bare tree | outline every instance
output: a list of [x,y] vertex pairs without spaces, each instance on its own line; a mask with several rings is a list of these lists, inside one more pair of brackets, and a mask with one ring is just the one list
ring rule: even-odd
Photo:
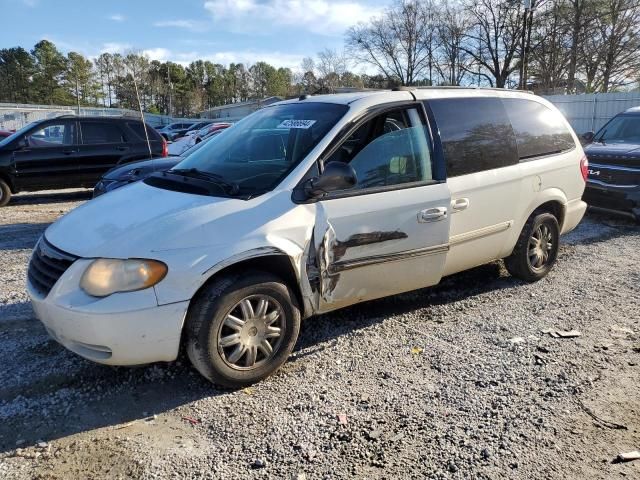
[[467,33],[471,25],[469,17],[458,4],[446,2],[439,12],[440,22],[436,25],[437,41],[440,46],[438,50],[435,66],[444,83],[450,85],[460,85],[464,77],[470,70],[472,66],[472,58],[463,47],[467,41]]
[[635,0],[605,0],[603,7],[603,15],[599,16],[598,24],[603,45],[603,61],[601,69],[602,74],[601,87],[601,92],[607,92],[612,88],[629,83],[640,67],[640,8]]
[[467,35],[468,42],[461,47],[478,64],[486,70],[482,75],[489,80],[491,85],[502,88],[506,86],[508,77],[516,70],[522,30],[522,2],[515,0],[465,0],[464,7],[471,17],[472,27]]
[[530,49],[529,61],[534,82],[539,89],[551,93],[557,88],[569,86],[567,80],[570,64],[571,34],[571,23],[566,20],[570,18],[571,8],[567,2],[560,0],[554,0],[539,5],[536,14],[534,26],[532,24],[532,43]]
[[578,54],[581,46],[588,38],[586,34],[585,28],[595,16],[595,2],[592,0],[566,0],[570,8],[570,15],[568,16],[571,20],[570,26],[571,40],[569,57],[568,78],[567,80],[569,93],[574,93],[576,89],[576,77],[578,65]]
[[347,60],[344,53],[340,53],[333,49],[327,48],[318,53],[318,57],[317,68],[322,89],[333,93],[337,87],[341,86],[341,80],[342,76],[347,70]]
[[416,0],[398,0],[379,17],[371,19],[367,24],[361,23],[349,29],[347,33],[347,48],[353,59],[360,63],[368,64],[375,67],[390,80],[397,80],[403,85],[412,85],[423,76],[429,65],[429,44],[428,40],[431,30],[428,13],[423,2]]

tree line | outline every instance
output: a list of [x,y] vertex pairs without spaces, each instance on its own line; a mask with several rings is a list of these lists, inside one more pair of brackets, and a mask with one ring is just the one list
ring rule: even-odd
[[386,10],[383,15],[368,22],[351,27],[347,33],[346,43],[350,56],[360,63],[366,63],[381,71],[386,77],[408,85],[425,80],[431,85],[468,85],[529,88],[544,93],[608,92],[637,85],[640,78],[640,2],[636,0],[458,0],[417,0],[413,1],[398,1]]
[[189,65],[153,60],[137,52],[103,53],[92,60],[76,52],[62,53],[51,41],[41,40],[29,51],[21,47],[0,49],[0,102],[138,108],[136,88],[143,108],[150,112],[187,116],[212,107],[258,98],[332,92],[341,87],[364,88],[386,88],[399,85],[469,85],[533,89],[541,93],[608,92],[637,85],[640,80],[640,1],[630,0],[395,0],[381,15],[347,29],[344,51],[327,49],[303,60],[299,68],[294,70],[261,62],[250,65],[235,63],[224,65],[202,60],[193,61]]

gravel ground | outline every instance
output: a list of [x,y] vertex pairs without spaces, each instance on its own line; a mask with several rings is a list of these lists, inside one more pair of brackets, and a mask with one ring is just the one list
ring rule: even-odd
[[[93,478],[487,478],[640,479],[640,461],[614,463],[617,453],[640,449],[640,229],[625,220],[589,215],[576,231],[565,237],[556,268],[546,279],[531,285],[511,279],[498,262],[445,279],[439,286],[361,305],[305,322],[297,349],[279,373],[255,386],[235,392],[217,390],[203,380],[185,360],[133,369],[98,366],[70,353],[50,339],[34,316],[23,288],[30,249],[49,222],[88,199],[87,191],[18,195],[9,207],[0,209],[0,397],[0,478],[32,479]],[[577,338],[553,338],[542,329],[579,330]]]

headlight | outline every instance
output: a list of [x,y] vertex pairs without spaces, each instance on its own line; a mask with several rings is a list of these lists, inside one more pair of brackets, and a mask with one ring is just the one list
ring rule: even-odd
[[160,261],[141,259],[129,259],[125,260],[115,259],[97,259],[91,263],[82,276],[80,283],[81,288],[90,295],[98,297],[104,297],[117,292],[124,292],[144,289],[155,285],[164,278],[168,270],[166,265]]

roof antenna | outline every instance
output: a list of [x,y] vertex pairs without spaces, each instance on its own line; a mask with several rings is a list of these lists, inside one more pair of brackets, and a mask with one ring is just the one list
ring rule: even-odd
[[137,80],[136,82],[135,72],[130,68],[134,84],[138,105],[142,120],[144,130],[147,144],[149,153],[150,159],[153,160],[153,156],[151,147],[145,119],[144,114],[142,107],[138,89]]

